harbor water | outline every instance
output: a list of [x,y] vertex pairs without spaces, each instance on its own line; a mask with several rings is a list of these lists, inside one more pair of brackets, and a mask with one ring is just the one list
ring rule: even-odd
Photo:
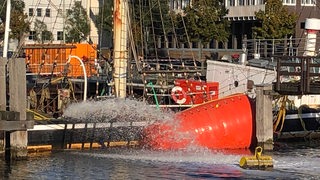
[[[224,178],[231,179],[320,179],[320,146],[313,142],[308,144],[292,145],[287,143],[275,144],[275,150],[267,154],[273,157],[273,168],[265,170],[242,169],[239,165],[239,160],[244,156],[252,156],[252,152],[246,150],[228,151],[223,151],[209,150],[201,147],[191,146],[186,149],[177,151],[153,151],[141,148],[131,148],[127,147],[119,148],[104,148],[93,150],[66,150],[47,153],[29,154],[26,160],[12,161],[6,161],[0,158],[0,175],[1,179],[17,180],[40,180],[79,179],[83,180],[104,179],[124,180],[131,179],[139,180],[160,179],[220,179]],[[119,119],[123,121],[135,121],[139,120],[148,121],[171,119],[173,113],[165,112],[165,113],[135,101],[131,101],[109,100],[110,101],[89,102],[72,105],[65,111],[65,115],[77,119],[85,119],[91,122],[104,122]]]
[[126,179],[146,180],[147,179],[220,179],[224,178],[231,179],[320,179],[320,147],[286,147],[279,150],[275,150],[272,154],[274,165],[273,169],[264,170],[242,169],[239,165],[239,161],[242,156],[249,155],[246,151],[231,152],[215,151],[197,148],[180,151],[151,151],[147,150],[130,148],[104,149],[92,151],[86,150],[71,150],[41,154],[32,154],[25,160],[7,162],[0,160],[0,174],[3,179],[25,180],[46,179],[111,179],[119,180]]

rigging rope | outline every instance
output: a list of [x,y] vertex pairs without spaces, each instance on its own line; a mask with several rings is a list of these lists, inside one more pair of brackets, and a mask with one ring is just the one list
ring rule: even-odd
[[50,98],[50,91],[48,87],[44,88],[41,90],[40,104],[40,107],[39,107],[43,112],[45,108],[44,104],[45,106],[45,102],[47,103]]
[[[288,96],[284,96],[279,98],[281,99],[279,100],[281,104],[276,120],[274,121],[273,130],[275,132],[281,132],[283,128],[284,123],[286,114],[286,105]],[[281,126],[279,128],[279,126],[281,122]]]
[[31,108],[32,107],[35,109],[37,109],[37,95],[34,89],[35,88],[32,88],[29,93],[30,101]]

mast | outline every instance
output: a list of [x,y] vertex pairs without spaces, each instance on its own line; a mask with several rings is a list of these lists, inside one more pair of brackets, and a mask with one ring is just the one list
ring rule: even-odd
[[5,31],[4,40],[3,53],[3,57],[6,58],[7,58],[8,47],[9,41],[9,36],[10,26],[11,6],[11,0],[7,0],[6,14]]
[[66,16],[65,7],[65,0],[63,0],[62,16],[63,30],[63,44],[65,44],[65,20]]
[[114,35],[113,40],[114,47],[113,51],[114,71],[114,76],[113,74],[114,79],[115,89],[115,96],[119,98],[126,98],[126,87],[127,65],[128,50],[127,43],[127,6],[127,0],[114,0],[113,24],[114,26],[113,31]]

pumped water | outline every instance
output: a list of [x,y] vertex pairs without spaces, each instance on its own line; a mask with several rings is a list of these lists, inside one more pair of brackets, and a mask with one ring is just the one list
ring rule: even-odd
[[65,111],[63,115],[65,117],[74,120],[92,122],[104,122],[117,121],[128,122],[143,121],[152,122],[158,120],[171,120],[173,116],[173,112],[168,110],[168,111],[159,110],[145,103],[145,102],[127,99],[122,99],[112,98],[114,99],[109,99],[98,101],[89,101],[70,104]]

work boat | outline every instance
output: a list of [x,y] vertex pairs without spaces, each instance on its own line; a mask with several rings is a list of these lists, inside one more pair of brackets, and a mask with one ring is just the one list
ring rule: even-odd
[[193,146],[204,147],[210,149],[242,149],[249,148],[251,143],[253,131],[253,115],[250,101],[246,94],[239,93],[225,97],[221,99],[213,100],[185,110],[177,113],[175,119],[171,121],[158,121],[146,127],[143,131],[142,145],[155,150],[173,150],[186,149]]

